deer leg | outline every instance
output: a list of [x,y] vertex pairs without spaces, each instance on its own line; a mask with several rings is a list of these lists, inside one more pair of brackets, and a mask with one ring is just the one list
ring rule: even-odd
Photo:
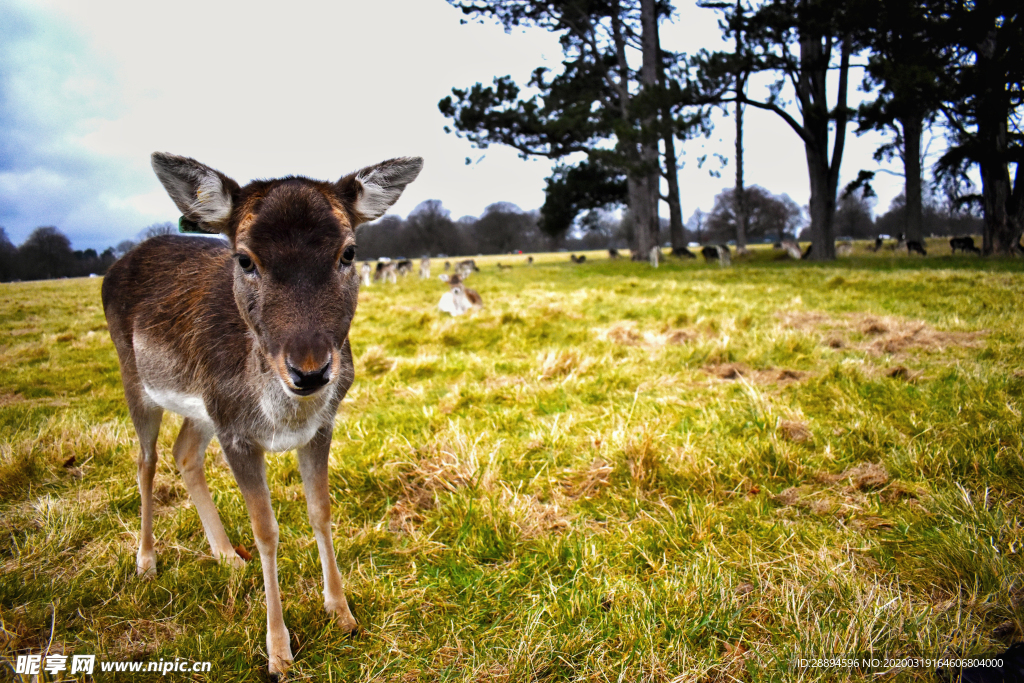
[[137,553],[137,575],[150,578],[156,575],[156,556],[154,548],[153,523],[153,484],[157,462],[156,442],[164,409],[157,407],[145,407],[141,406],[130,413],[140,442],[137,477],[141,502],[141,530],[139,547]]
[[[256,448],[239,451],[236,446],[224,449],[247,506],[256,544],[260,555],[265,588],[267,616],[267,647],[270,676],[275,678],[284,674],[294,659],[290,649],[289,633],[284,623],[276,560],[279,530],[272,508],[270,494],[266,480],[264,453]],[[222,445],[230,444],[231,440],[221,438]]]
[[207,483],[204,470],[204,455],[213,433],[210,428],[186,417],[173,447],[174,457],[184,482],[202,523],[206,537],[210,545],[213,556],[223,563],[238,567],[244,566],[244,561],[237,555],[226,534],[218,512],[213,502]]
[[323,574],[325,606],[326,611],[334,615],[337,624],[347,631],[355,631],[358,625],[349,608],[343,589],[332,542],[330,501],[328,485],[328,464],[331,426],[320,430],[309,444],[298,449],[298,460],[306,498],[308,515],[317,543]]

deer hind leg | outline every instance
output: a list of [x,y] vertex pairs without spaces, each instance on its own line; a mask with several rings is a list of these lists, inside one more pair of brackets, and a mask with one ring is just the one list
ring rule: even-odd
[[229,441],[221,439],[227,458],[246,503],[257,547],[260,555],[265,588],[267,616],[267,648],[269,663],[268,668],[272,679],[282,676],[293,661],[287,628],[284,623],[276,560],[279,530],[272,508],[270,494],[266,480],[264,453],[256,448],[242,452],[226,446]]
[[202,523],[206,537],[210,545],[213,556],[223,563],[238,567],[244,566],[244,561],[237,555],[226,534],[218,512],[212,500],[204,470],[204,454],[213,434],[212,428],[186,417],[173,447],[174,457],[184,482]]
[[318,433],[310,443],[298,449],[298,460],[306,498],[308,515],[317,543],[323,574],[325,606],[326,611],[333,614],[338,625],[348,632],[356,631],[358,625],[349,608],[343,589],[332,542],[330,501],[328,485],[328,463],[330,439],[330,427]]
[[153,524],[153,484],[157,463],[156,444],[163,412],[162,408],[154,406],[140,406],[130,412],[140,443],[137,477],[141,502],[141,530],[139,547],[137,553],[137,575],[150,578],[156,575],[156,556],[154,547]]

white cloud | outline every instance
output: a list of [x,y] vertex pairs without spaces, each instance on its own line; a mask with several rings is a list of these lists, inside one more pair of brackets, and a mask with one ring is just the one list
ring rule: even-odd
[[[404,215],[424,199],[440,198],[455,216],[480,214],[487,204],[507,200],[528,209],[540,206],[549,161],[522,161],[512,149],[494,147],[481,151],[442,130],[446,122],[436,105],[454,87],[465,87],[509,73],[523,84],[536,66],[560,67],[561,52],[555,36],[538,30],[507,33],[494,24],[460,23],[462,13],[441,0],[318,1],[229,3],[189,0],[158,4],[122,1],[22,0],[0,11],[20,20],[17,44],[5,50],[4,124],[15,119],[14,132],[26,138],[0,170],[16,174],[0,183],[0,200],[17,206],[0,216],[16,242],[38,224],[57,224],[79,248],[111,245],[154,222],[176,219],[177,212],[149,169],[149,154],[157,150],[192,156],[239,180],[295,174],[328,179],[389,157],[421,154],[427,163],[392,211]],[[747,182],[789,194],[801,204],[807,201],[807,177],[802,145],[779,118],[761,112],[748,114]],[[700,42],[719,42],[714,12],[686,7],[662,30],[667,47],[692,50]],[[689,143],[681,179],[684,209],[710,208],[714,194],[732,183],[730,166],[717,180],[695,166],[700,144]],[[732,156],[731,123],[723,118],[708,149]],[[846,174],[856,176],[855,140],[850,136]],[[60,180],[44,182],[41,168]]]

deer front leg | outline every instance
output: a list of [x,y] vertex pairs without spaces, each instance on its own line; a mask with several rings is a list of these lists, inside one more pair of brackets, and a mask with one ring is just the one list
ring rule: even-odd
[[[284,675],[293,660],[287,628],[284,623],[276,561],[279,530],[272,508],[270,494],[266,480],[264,452],[255,446],[242,451],[234,445],[230,448],[225,447],[225,453],[247,505],[256,543],[260,556],[264,581],[267,616],[267,635],[268,667],[272,680]],[[222,446],[232,442],[228,439],[221,439]]]
[[204,472],[204,453],[212,437],[211,428],[186,417],[173,447],[174,457],[187,489],[203,525],[205,534],[210,545],[212,554],[221,562],[236,567],[244,566],[244,562],[235,551],[227,536],[218,512],[212,500]]
[[298,449],[298,461],[306,498],[308,515],[316,540],[323,572],[325,607],[327,612],[333,614],[339,626],[350,633],[359,627],[350,610],[344,593],[333,547],[331,528],[331,515],[328,482],[328,464],[331,435],[331,425],[322,428],[307,445]]

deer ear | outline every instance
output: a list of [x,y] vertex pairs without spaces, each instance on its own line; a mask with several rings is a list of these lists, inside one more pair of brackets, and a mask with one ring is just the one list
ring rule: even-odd
[[225,232],[233,206],[233,196],[239,189],[239,185],[229,177],[193,159],[155,151],[151,158],[153,169],[166,190],[185,218],[199,225],[200,229],[212,233]]
[[357,224],[374,220],[380,217],[397,201],[405,187],[417,177],[423,166],[423,159],[419,157],[400,157],[367,167],[344,177],[336,183],[337,192],[355,219]]

